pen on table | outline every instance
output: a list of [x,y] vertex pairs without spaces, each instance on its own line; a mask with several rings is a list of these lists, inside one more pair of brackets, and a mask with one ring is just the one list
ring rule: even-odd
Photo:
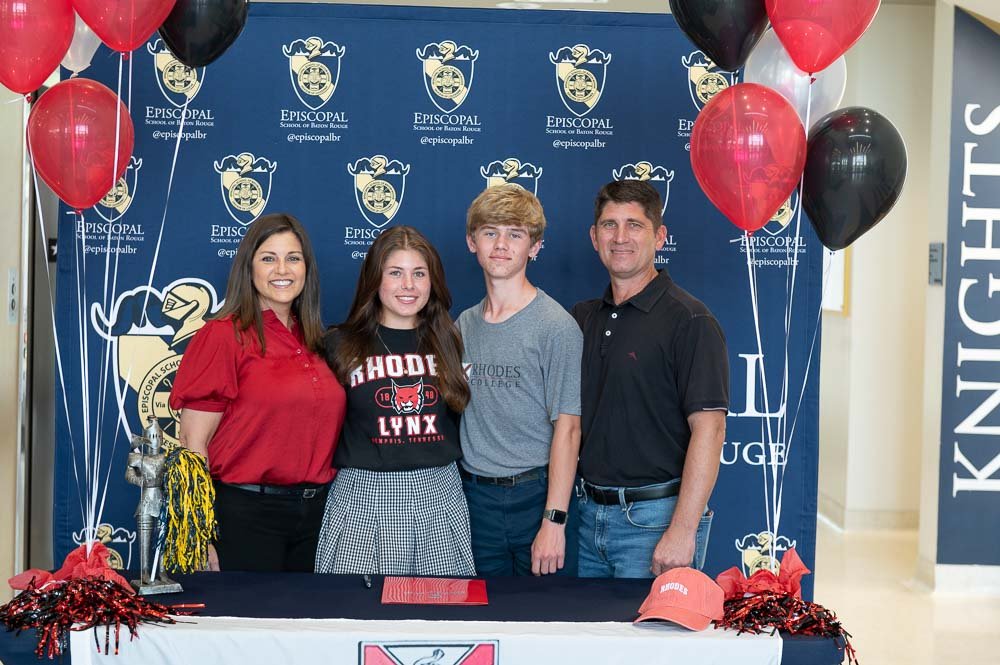
[[363,574],[362,577],[365,587],[369,589],[372,588],[372,580],[371,576],[367,574]]

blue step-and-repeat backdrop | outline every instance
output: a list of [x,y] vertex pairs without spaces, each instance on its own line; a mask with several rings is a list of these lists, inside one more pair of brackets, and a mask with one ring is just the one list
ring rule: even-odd
[[[169,437],[176,437],[176,417],[166,400],[186,344],[221,302],[232,257],[246,228],[263,212],[290,211],[306,225],[318,253],[326,323],[338,322],[346,314],[361,260],[374,237],[389,225],[408,224],[422,229],[441,251],[457,313],[483,297],[481,271],[464,244],[465,209],[476,194],[492,184],[514,181],[540,196],[549,224],[542,253],[529,267],[529,278],[566,306],[601,294],[608,280],[588,237],[596,191],[610,179],[643,178],[659,188],[664,197],[668,242],[655,261],[715,311],[728,337],[732,377],[732,401],[722,467],[712,505],[716,512],[706,570],[713,574],[737,564],[749,574],[792,546],[812,566],[816,525],[818,360],[806,363],[815,335],[821,288],[822,250],[807,224],[795,242],[795,196],[754,239],[768,392],[764,401],[742,235],[704,197],[690,169],[689,136],[697,113],[712,95],[737,81],[735,75],[717,70],[680,32],[669,15],[433,9],[253,3],[247,29],[223,57],[206,68],[191,70],[175,61],[156,35],[126,63],[123,91],[137,132],[133,159],[119,186],[85,214],[83,224],[64,206],[60,225],[57,323],[66,381],[68,414],[59,417],[54,534],[58,561],[80,541],[85,437],[100,444],[98,485],[107,487],[100,534],[126,567],[137,557],[132,516],[138,491],[123,481],[128,431],[137,432],[149,413],[158,417]],[[116,89],[119,58],[102,47],[86,74]],[[188,107],[155,272],[147,289],[162,218],[177,133],[185,103]],[[784,308],[791,289],[795,294],[788,341],[789,395],[787,410],[779,406],[785,336]],[[774,419],[784,415],[786,437],[764,432],[767,408]],[[80,388],[84,353],[88,359],[89,391]],[[790,261],[798,262],[794,290],[788,284]],[[780,481],[781,511],[774,510],[775,477]],[[806,368],[810,379],[797,409]],[[85,283],[85,300],[81,305],[76,285]],[[105,259],[114,278],[105,283]]]

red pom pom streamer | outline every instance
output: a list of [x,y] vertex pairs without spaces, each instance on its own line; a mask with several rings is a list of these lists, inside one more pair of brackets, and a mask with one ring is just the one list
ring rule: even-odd
[[849,663],[858,663],[856,652],[850,642],[851,635],[843,627],[835,613],[815,603],[804,601],[789,594],[766,591],[750,596],[726,600],[724,604],[724,619],[715,622],[716,628],[733,629],[741,633],[759,634],[770,628],[772,633],[777,630],[793,635],[803,635],[833,638],[845,649]]
[[101,644],[96,627],[104,626],[104,653],[109,653],[112,628],[114,633],[114,653],[118,655],[121,627],[126,626],[132,640],[137,636],[137,627],[142,622],[168,624],[177,623],[170,615],[188,615],[204,605],[177,605],[169,607],[149,600],[113,581],[92,577],[79,577],[60,584],[50,584],[43,590],[31,587],[0,608],[0,623],[18,634],[25,630],[35,629],[37,638],[36,655],[40,658],[61,656],[68,648],[70,630],[78,631],[93,628],[96,647],[101,653]]

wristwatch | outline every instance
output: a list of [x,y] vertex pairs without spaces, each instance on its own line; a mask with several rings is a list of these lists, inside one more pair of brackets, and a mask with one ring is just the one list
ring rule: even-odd
[[568,512],[556,509],[548,509],[543,512],[543,518],[560,525],[565,524],[567,520],[567,513]]

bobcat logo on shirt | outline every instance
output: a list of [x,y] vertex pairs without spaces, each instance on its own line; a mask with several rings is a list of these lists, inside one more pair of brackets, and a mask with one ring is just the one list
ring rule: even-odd
[[402,385],[398,384],[393,380],[391,385],[392,387],[392,407],[397,414],[411,414],[420,413],[424,403],[424,388],[422,378],[417,383],[408,385]]

